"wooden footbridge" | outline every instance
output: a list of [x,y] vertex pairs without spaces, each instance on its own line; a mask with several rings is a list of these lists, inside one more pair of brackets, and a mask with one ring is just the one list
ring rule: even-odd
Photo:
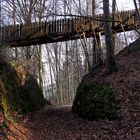
[[[101,14],[95,17],[95,19],[88,17],[75,17],[62,19],[51,21],[46,21],[39,23],[25,24],[21,24],[14,26],[10,25],[8,26],[4,26],[0,28],[0,37],[2,44],[5,44],[12,47],[28,46],[32,45],[50,43],[65,41],[77,39],[85,37],[92,37],[97,34],[99,33],[104,34],[104,25],[103,27],[104,21],[104,16]],[[110,22],[112,26],[112,31],[115,33],[132,30],[135,28],[139,28],[139,25],[138,20],[135,13],[135,10],[130,10],[128,11],[117,12],[113,15],[110,15]]]

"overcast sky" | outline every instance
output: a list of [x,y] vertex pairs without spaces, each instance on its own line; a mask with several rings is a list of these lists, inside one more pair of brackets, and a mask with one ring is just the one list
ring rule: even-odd
[[119,10],[123,10],[126,9],[124,10],[134,9],[134,7],[133,0],[115,0],[117,1],[117,5],[119,9]]

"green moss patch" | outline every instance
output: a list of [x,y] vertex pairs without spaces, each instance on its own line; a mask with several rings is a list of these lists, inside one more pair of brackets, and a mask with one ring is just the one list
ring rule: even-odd
[[109,119],[113,119],[117,118],[117,104],[115,100],[115,94],[113,90],[108,86],[98,83],[92,84],[94,85],[89,85],[83,84],[81,83],[78,88],[74,102],[72,107],[72,111],[80,116],[85,119],[92,120],[104,119],[108,118]]
[[135,53],[140,52],[140,38],[138,38],[138,39],[130,44],[127,48],[128,52],[131,53]]
[[37,82],[34,78],[34,77],[28,74],[26,76],[26,80],[24,86],[22,88],[22,99],[23,99],[25,103],[24,108],[24,110],[26,113],[41,109],[43,106],[44,108],[44,106],[46,102],[44,98],[41,90]]

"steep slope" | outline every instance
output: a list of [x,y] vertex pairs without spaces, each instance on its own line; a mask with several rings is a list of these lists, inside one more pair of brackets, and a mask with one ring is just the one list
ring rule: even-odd
[[[84,99],[85,97],[90,101],[93,99],[90,97],[86,97],[89,93],[84,91],[82,93],[81,91],[84,85],[86,88],[94,86],[94,83],[102,83],[111,87],[116,94],[116,99],[118,103],[119,107],[119,111],[118,116],[119,118],[128,116],[129,117],[133,118],[135,113],[135,112],[131,113],[130,112],[136,108],[136,113],[138,108],[140,109],[140,60],[140,39],[137,39],[136,41],[131,44],[119,53],[116,57],[119,69],[118,71],[109,75],[107,75],[106,70],[106,66],[104,65],[97,69],[93,72],[93,76],[91,76],[91,74],[86,75],[82,80],[79,88],[78,89],[76,97],[78,96],[79,99],[75,98],[74,104],[73,107],[73,112],[79,113],[78,114],[80,115],[79,109],[83,111],[84,113],[86,112],[87,114],[87,105],[85,100]],[[88,103],[88,107],[95,106],[94,102]],[[85,112],[81,109],[84,105],[85,111]],[[96,92],[102,92],[100,89]],[[124,114],[124,109],[126,112],[125,116]],[[81,97],[79,94],[79,89],[80,91]],[[75,107],[77,109],[75,112]],[[89,112],[93,110],[92,108]],[[79,105],[77,108],[77,104]],[[104,107],[105,106],[101,107],[104,108]]]

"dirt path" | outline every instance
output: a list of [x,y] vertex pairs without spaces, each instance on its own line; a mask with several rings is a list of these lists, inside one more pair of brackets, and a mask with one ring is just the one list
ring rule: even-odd
[[10,125],[11,131],[9,134],[9,139],[12,140],[20,139],[21,140],[139,140],[140,138],[140,121],[134,122],[136,121],[127,122],[122,120],[114,121],[103,120],[90,122],[90,121],[83,120],[77,116],[73,114],[72,114],[70,106],[67,106],[63,107],[50,107],[40,112],[36,113],[36,115],[31,115],[27,118],[25,119],[19,124]]

